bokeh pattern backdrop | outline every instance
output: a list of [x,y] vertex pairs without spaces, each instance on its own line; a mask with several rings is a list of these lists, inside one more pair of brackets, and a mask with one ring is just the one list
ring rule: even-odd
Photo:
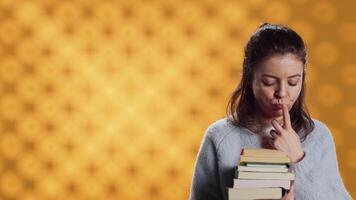
[[308,91],[307,100],[312,116],[326,123],[331,129],[335,139],[341,174],[349,191],[356,197],[356,93],[356,62],[355,58],[356,30],[355,14],[356,4],[354,0],[302,0],[178,1],[168,0],[126,1],[94,0],[70,1],[0,0],[0,200],[46,200],[135,199],[175,200],[188,198],[195,159],[204,131],[210,123],[225,116],[227,102],[240,77],[244,44],[252,32],[263,22],[281,23],[289,25],[300,33],[306,41],[309,49],[309,62],[307,76]]

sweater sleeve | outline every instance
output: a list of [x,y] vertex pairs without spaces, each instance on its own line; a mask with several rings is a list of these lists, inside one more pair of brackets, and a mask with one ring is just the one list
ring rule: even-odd
[[296,198],[298,200],[311,199],[309,200],[323,199],[327,200],[330,199],[347,200],[352,199],[350,195],[347,191],[344,185],[341,177],[339,171],[334,141],[329,129],[324,124],[323,123],[318,131],[322,132],[317,133],[317,137],[312,138],[317,141],[311,144],[312,148],[304,148],[305,154],[304,158],[299,162],[291,166],[291,169],[295,172],[296,176],[295,184]]
[[212,130],[208,128],[202,141],[197,157],[195,164],[195,170],[193,176],[189,200],[218,200],[223,199],[222,192],[219,185],[218,162],[217,155],[216,146],[210,135]]

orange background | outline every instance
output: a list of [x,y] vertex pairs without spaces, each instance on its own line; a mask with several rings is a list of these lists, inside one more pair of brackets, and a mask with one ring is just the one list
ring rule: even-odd
[[307,101],[313,117],[325,122],[331,129],[335,139],[341,174],[349,191],[356,196],[356,147],[354,143],[356,126],[356,97],[354,92],[356,83],[355,45],[356,41],[355,4],[353,0],[344,1],[310,0],[271,1],[263,0],[229,1],[109,1],[88,0],[78,1],[37,1],[1,0],[0,8],[0,199],[40,200],[45,199],[188,199],[195,157],[205,130],[209,124],[224,116],[228,98],[240,79],[244,45],[249,36],[261,22],[283,23],[297,30],[307,42],[309,53],[309,62],[307,76]]

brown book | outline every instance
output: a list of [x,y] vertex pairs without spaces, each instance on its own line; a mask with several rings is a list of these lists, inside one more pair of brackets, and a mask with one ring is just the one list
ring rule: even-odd
[[241,154],[245,156],[260,157],[288,157],[288,154],[282,151],[272,149],[258,148],[243,148],[242,152]]
[[278,164],[286,164],[290,163],[290,161],[289,157],[257,157],[247,156],[241,155],[240,158],[240,163],[260,163],[273,164],[271,163]]

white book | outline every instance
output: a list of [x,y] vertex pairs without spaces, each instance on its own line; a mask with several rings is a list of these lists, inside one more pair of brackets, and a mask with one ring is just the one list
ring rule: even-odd
[[241,200],[260,199],[281,199],[282,197],[282,188],[240,188],[242,189],[236,188],[229,188],[228,191],[228,199],[231,200]]
[[246,166],[255,167],[262,167],[267,168],[265,167],[274,168],[288,168],[288,166],[284,164],[283,165],[277,164],[260,164],[250,163],[246,163]]
[[270,167],[258,167],[244,166],[240,166],[240,164],[237,168],[238,171],[242,171],[259,172],[288,172],[288,168],[284,168],[276,167],[278,168]]
[[257,188],[276,187],[281,187],[287,190],[291,189],[290,188],[291,182],[290,180],[252,180],[238,179],[234,179],[234,183],[233,187],[236,188]]
[[295,180],[295,174],[290,172],[281,173],[267,172],[245,172],[241,171],[243,172],[237,172],[236,174],[236,178],[241,179],[256,179],[261,180],[259,179],[268,180]]

